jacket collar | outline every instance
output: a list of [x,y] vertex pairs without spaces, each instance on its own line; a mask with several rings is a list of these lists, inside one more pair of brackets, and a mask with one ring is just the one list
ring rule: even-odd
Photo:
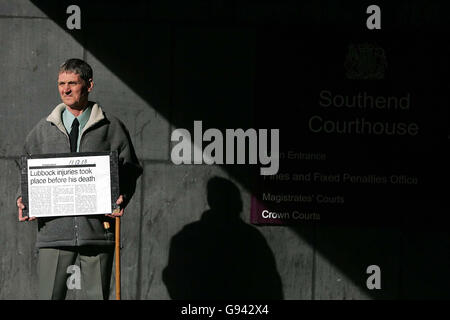
[[[67,133],[63,124],[61,115],[66,106],[64,103],[61,103],[55,107],[55,108],[51,113],[46,119],[47,121],[52,123],[56,125],[62,132]],[[86,130],[102,120],[106,118],[105,117],[101,108],[96,102],[92,107],[91,115],[82,132],[83,134]],[[89,102],[92,103],[94,102]]]
[[100,106],[96,103],[94,103],[94,105],[92,107],[91,115],[82,132],[83,133],[88,129],[101,121],[106,118],[105,117],[104,114]]

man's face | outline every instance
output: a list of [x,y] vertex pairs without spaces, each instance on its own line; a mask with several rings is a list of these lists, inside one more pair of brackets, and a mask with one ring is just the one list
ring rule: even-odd
[[94,83],[90,81],[86,84],[84,80],[77,74],[72,72],[61,72],[58,77],[58,89],[63,103],[73,109],[80,109],[85,107],[88,101],[88,95],[91,91]]

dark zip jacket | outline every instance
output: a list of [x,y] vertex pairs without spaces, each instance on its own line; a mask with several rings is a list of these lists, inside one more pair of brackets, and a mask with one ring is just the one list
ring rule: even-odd
[[[123,208],[127,205],[134,193],[137,179],[141,174],[142,170],[134,150],[128,131],[122,122],[115,117],[107,116],[96,103],[89,102],[93,105],[90,117],[81,134],[79,152],[107,152],[117,150],[119,158],[119,169],[120,191],[124,198]],[[49,247],[80,246],[89,245],[114,245],[114,219],[101,215],[87,215],[83,216],[51,217],[37,218],[38,228],[36,245],[38,248]],[[48,117],[41,120],[30,132],[25,141],[24,154],[32,155],[54,153],[70,153],[70,147],[69,136],[63,124],[61,114],[66,106],[60,103]],[[108,229],[104,229],[103,221],[108,221],[112,226]],[[17,197],[21,195],[19,190]]]

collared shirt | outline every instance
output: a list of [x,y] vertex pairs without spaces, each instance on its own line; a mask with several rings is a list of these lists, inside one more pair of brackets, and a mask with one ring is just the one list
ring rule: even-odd
[[69,111],[68,111],[66,107],[62,113],[62,120],[65,128],[69,135],[70,134],[72,125],[72,124],[75,118],[77,118],[79,122],[79,134],[77,142],[77,152],[79,151],[80,141],[81,136],[82,132],[90,117],[92,106],[88,106],[78,117],[76,117]]

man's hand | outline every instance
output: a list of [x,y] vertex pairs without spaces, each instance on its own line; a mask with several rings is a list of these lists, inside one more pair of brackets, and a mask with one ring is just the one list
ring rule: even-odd
[[109,214],[105,215],[112,218],[118,217],[120,217],[122,216],[124,212],[124,208],[121,207],[121,205],[123,202],[123,195],[120,195],[116,202],[117,205],[119,205],[120,211],[116,213]]
[[25,216],[24,218],[23,213],[23,209],[25,209],[25,206],[22,201],[22,197],[19,197],[17,200],[16,204],[18,208],[18,217],[20,222],[27,221],[27,220],[31,221],[35,219],[37,218],[35,217],[31,217]]

